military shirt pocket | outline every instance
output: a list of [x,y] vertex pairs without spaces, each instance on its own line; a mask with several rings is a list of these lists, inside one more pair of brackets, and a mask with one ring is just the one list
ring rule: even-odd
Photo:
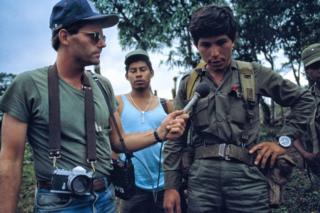
[[246,119],[246,112],[245,103],[243,99],[244,98],[238,97],[232,97],[230,100],[230,106],[231,104],[230,111],[230,118],[232,122],[236,124],[241,125],[241,126],[245,124],[247,120]]
[[209,123],[209,113],[208,115],[209,99],[207,98],[203,98],[198,101],[196,106],[194,107],[192,115],[192,120],[194,124],[195,127],[198,128],[202,129],[208,127]]

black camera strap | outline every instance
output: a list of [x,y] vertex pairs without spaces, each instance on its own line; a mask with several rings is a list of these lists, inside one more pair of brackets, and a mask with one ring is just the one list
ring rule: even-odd
[[[49,107],[49,158],[53,160],[54,167],[56,159],[61,157],[61,123],[60,112],[59,79],[56,64],[49,67],[48,72],[48,85]],[[85,99],[85,123],[87,154],[87,160],[91,165],[93,170],[95,170],[94,165],[96,161],[96,146],[95,123],[95,114],[94,109],[93,94],[88,77],[83,73],[83,87]]]
[[126,157],[126,159],[130,161],[132,157],[132,153],[128,151],[128,150],[126,146],[123,138],[120,131],[113,113],[111,109],[112,109],[111,104],[109,100],[109,96],[108,93],[105,88],[102,84],[101,82],[95,74],[91,72],[91,74],[93,78],[96,82],[102,93],[107,104],[110,116],[115,126],[117,134],[118,134],[121,145],[122,145],[123,151]]

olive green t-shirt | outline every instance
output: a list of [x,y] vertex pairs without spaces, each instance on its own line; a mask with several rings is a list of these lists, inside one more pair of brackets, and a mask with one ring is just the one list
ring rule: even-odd
[[[2,97],[0,103],[0,109],[19,120],[28,124],[27,135],[28,141],[32,147],[36,176],[38,180],[50,180],[53,170],[52,161],[48,156],[48,140],[49,136],[48,127],[49,120],[48,95],[48,74],[48,67],[43,68],[23,73],[18,75]],[[88,172],[92,169],[86,161],[86,139],[84,109],[84,91],[76,89],[61,79],[59,80],[60,100],[61,134],[61,158],[57,160],[57,168],[70,170],[77,166],[83,166]],[[100,177],[109,174],[112,169],[111,160],[111,147],[109,139],[110,126],[109,123],[109,111],[102,93],[92,78],[90,74],[88,74],[93,91],[94,97],[96,140],[96,152],[97,160],[95,177]],[[116,111],[116,103],[113,91],[110,82],[105,78],[98,76],[105,86],[111,92],[110,99],[113,107],[112,112]]]

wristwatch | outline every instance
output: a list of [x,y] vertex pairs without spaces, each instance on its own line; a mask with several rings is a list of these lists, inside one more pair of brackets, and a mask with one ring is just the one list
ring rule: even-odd
[[280,136],[278,140],[279,145],[284,148],[289,148],[292,144],[292,139],[288,136]]

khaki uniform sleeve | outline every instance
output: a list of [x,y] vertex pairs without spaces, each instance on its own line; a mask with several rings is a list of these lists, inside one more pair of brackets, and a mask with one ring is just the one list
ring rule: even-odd
[[286,117],[285,124],[278,134],[281,135],[286,135],[294,137],[301,135],[306,129],[312,115],[312,112],[314,108],[314,100],[310,92],[306,89],[301,88],[287,79],[283,79],[279,74],[259,65],[256,64],[254,65],[259,67],[256,69],[257,91],[260,95],[269,97],[278,104],[284,107],[290,107],[290,114]]
[[[186,135],[184,135],[175,141],[168,141],[168,142],[164,144],[164,148],[163,152],[164,158],[163,165],[165,184],[165,189],[169,189],[172,188],[176,189],[180,188],[182,175],[181,170],[181,156],[183,148],[186,146]],[[174,105],[175,109],[182,109],[185,104],[185,98],[186,78],[183,78],[180,83],[177,95],[175,100],[174,101]]]

